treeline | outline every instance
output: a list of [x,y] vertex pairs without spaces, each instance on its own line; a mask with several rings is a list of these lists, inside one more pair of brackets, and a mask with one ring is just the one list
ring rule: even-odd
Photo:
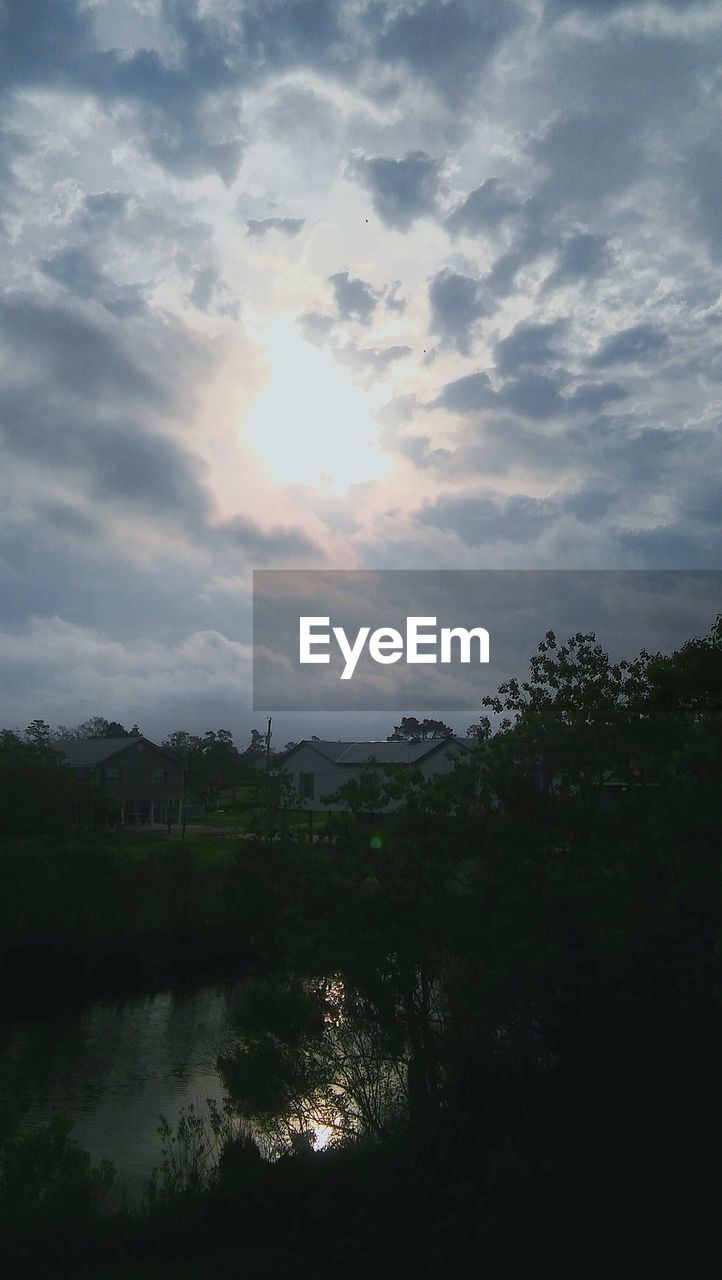
[[[95,716],[71,728],[60,726],[54,729],[42,719],[34,719],[25,729],[0,729],[0,837],[55,835],[93,827],[103,828],[111,809],[101,790],[63,767],[62,745],[85,738],[117,738],[143,736],[135,723],[129,730],[119,722]],[[265,738],[254,728],[248,747],[238,750],[230,730],[220,729],[197,736],[182,730],[171,733],[160,745],[186,764],[186,796],[210,804],[219,793],[235,787],[247,780],[256,761],[265,756]]]

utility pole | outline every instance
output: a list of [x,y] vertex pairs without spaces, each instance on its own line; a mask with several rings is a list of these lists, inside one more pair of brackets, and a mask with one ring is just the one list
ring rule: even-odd
[[266,777],[265,781],[267,825],[267,836],[270,840],[272,833],[272,799],[270,787],[270,779],[269,775],[270,767],[270,749],[272,728],[272,719],[270,716],[267,722],[266,745],[266,758],[265,763]]

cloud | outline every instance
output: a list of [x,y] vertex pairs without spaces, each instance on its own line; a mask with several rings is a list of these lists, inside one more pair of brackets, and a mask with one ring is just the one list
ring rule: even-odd
[[76,246],[70,246],[39,264],[45,275],[79,297],[96,301],[112,314],[122,317],[139,314],[145,307],[144,288],[140,285],[118,285],[111,280],[98,268],[87,250]]
[[335,356],[337,361],[361,372],[371,371],[375,376],[382,375],[391,364],[406,357],[411,354],[411,347],[404,345],[394,345],[386,347],[358,347],[354,342],[348,342],[344,346],[335,348]]
[[405,65],[412,74],[430,86],[453,106],[461,102],[479,86],[481,69],[494,55],[506,36],[514,30],[521,17],[521,10],[513,3],[500,5],[493,0],[425,0],[421,2],[395,6],[376,43],[376,53],[381,60]]
[[494,394],[490,378],[484,371],[478,371],[455,380],[445,385],[439,395],[431,404],[432,408],[443,407],[462,414],[476,411],[493,402]]
[[491,312],[492,308],[484,284],[479,280],[448,268],[443,268],[431,279],[428,290],[431,313],[431,330],[440,336],[444,344],[454,348],[461,354],[469,354],[473,343],[473,331],[477,321]]
[[692,145],[681,167],[690,190],[693,221],[701,232],[714,259],[718,261],[722,258],[722,219],[719,214],[722,203],[722,148],[715,142],[701,142]]
[[317,312],[307,312],[298,317],[297,323],[305,339],[317,346],[322,346],[329,338],[336,324],[335,317]]
[[[224,0],[0,0],[0,215],[11,249],[0,265],[0,611],[15,634],[40,645],[31,617],[56,615],[91,635],[117,638],[125,650],[165,643],[187,675],[180,647],[191,635],[248,636],[248,566],[325,563],[331,529],[336,562],[405,566],[516,565],[713,563],[719,552],[722,235],[718,119],[720,15],[712,4],[562,0],[502,5],[492,0],[260,0],[250,5]],[[359,413],[347,444],[389,454],[390,477],[333,495],[325,484],[283,483],[243,427],[265,380],[289,391],[278,453],[308,450],[309,428],[287,385],[288,366],[266,337],[292,315],[303,335],[339,363]],[[61,699],[70,668],[59,659],[43,689]],[[318,403],[325,404],[321,377],[334,374],[328,357],[319,363]]]
[[236,113],[227,91],[238,80],[239,55],[229,57],[222,26],[211,16],[199,17],[196,5],[185,0],[172,0],[163,10],[178,47],[175,62],[165,62],[156,49],[141,48],[127,55],[118,49],[99,49],[92,11],[77,0],[38,0],[33,5],[7,0],[0,63],[0,77],[7,86],[51,85],[92,94],[104,101],[122,100],[139,108],[139,117],[147,150],[160,165],[177,174],[191,178],[213,170],[228,184],[236,174],[243,150]]
[[667,349],[669,342],[668,335],[661,331],[658,327],[648,323],[643,323],[620,331],[604,340],[589,362],[593,368],[603,368],[622,363],[646,364],[655,359]]
[[351,277],[348,270],[329,276],[329,281],[333,286],[335,302],[339,315],[344,319],[355,319],[364,324],[368,324],[375,309],[380,295],[369,283],[360,279]]
[[279,217],[269,217],[260,220],[256,219],[249,219],[246,224],[250,237],[262,238],[270,231],[277,231],[289,238],[293,238],[299,234],[305,223],[305,219],[301,218]]
[[537,537],[551,520],[554,507],[545,500],[517,493],[505,499],[484,492],[470,495],[442,495],[421,510],[418,517],[421,523],[454,533],[469,546],[483,548],[500,540],[521,544]]
[[399,314],[403,314],[406,310],[408,305],[406,300],[397,296],[398,290],[402,287],[400,281],[396,281],[387,286],[384,292],[384,303],[386,310]]
[[322,550],[316,542],[299,528],[293,527],[272,526],[268,529],[264,530],[254,521],[242,516],[236,516],[214,527],[214,532],[219,539],[229,543],[242,551],[245,556],[267,563],[278,557],[301,559],[322,557]]
[[597,234],[579,232],[571,235],[563,241],[556,266],[543,283],[542,288],[544,292],[553,290],[560,287],[595,281],[610,270],[613,260],[607,238]]
[[349,163],[349,172],[371,195],[374,209],[385,225],[398,231],[408,231],[417,218],[434,215],[436,208],[440,164],[423,150],[408,152],[403,158],[353,156]]
[[489,178],[469,194],[446,220],[446,226],[452,234],[465,233],[471,235],[493,233],[510,218],[517,216],[523,207],[523,202],[511,187],[496,178]]
[[494,350],[496,367],[503,374],[513,373],[522,368],[534,368],[558,361],[560,354],[558,344],[558,339],[565,329],[564,321],[557,320],[549,323],[520,322],[505,339],[498,342]]

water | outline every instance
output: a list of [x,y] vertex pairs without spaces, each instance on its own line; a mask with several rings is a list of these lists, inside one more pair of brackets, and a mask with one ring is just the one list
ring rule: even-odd
[[207,1097],[221,1101],[224,1091],[215,1066],[218,1052],[230,1035],[234,994],[239,984],[230,982],[185,992],[168,991],[131,999],[93,1002],[78,1010],[9,1026],[0,1040],[0,1088],[26,1103],[25,1129],[45,1124],[53,1115],[64,1114],[73,1120],[72,1136],[94,1159],[109,1158],[117,1169],[116,1197],[124,1187],[130,1199],[136,1200],[153,1167],[161,1165],[161,1142],[156,1133],[161,1112],[174,1128],[182,1108],[192,1102],[201,1107]]

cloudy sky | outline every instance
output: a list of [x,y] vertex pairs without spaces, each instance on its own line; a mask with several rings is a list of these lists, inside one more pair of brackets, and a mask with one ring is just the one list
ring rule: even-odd
[[722,189],[720,7],[717,3],[557,0],[0,0],[1,449],[0,580],[0,723],[71,722],[95,713],[140,722],[148,734],[224,723],[242,735],[250,722],[250,588],[252,568],[704,568],[720,566]]

